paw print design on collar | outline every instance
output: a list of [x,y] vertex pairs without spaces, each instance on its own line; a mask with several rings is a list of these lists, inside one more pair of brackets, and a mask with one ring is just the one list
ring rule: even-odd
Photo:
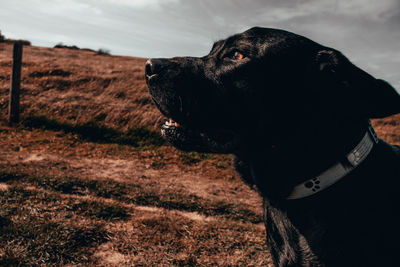
[[310,180],[305,183],[304,182],[304,186],[308,189],[310,189],[314,192],[315,192],[321,188],[320,186],[320,182],[318,178],[313,178],[315,179]]

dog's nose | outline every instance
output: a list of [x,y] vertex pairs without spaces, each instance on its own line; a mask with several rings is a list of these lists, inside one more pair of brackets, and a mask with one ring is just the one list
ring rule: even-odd
[[168,65],[168,61],[165,59],[148,59],[145,65],[145,73],[147,78],[148,78],[156,74],[159,74],[163,68],[164,68]]
[[150,76],[153,75],[153,69],[152,60],[150,59],[149,58],[145,64],[145,73],[148,78]]

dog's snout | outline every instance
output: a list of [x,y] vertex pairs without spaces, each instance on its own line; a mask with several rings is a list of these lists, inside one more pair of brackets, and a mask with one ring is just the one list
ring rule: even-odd
[[159,74],[168,64],[167,60],[163,59],[148,59],[145,65],[145,73],[147,78],[149,78],[152,76],[156,74]]
[[145,65],[145,72],[146,76],[150,76],[154,74],[153,73],[152,60],[150,59],[148,59]]

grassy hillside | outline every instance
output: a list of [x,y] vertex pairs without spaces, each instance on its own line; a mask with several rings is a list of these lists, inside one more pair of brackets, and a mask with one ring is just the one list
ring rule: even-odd
[[[52,49],[28,46],[24,47],[22,77],[22,109],[25,116],[34,115],[41,115],[48,116],[62,123],[69,122],[76,124],[82,124],[90,122],[100,123],[115,128],[128,128],[140,126],[153,127],[159,118],[159,113],[154,109],[148,96],[144,78],[143,67],[145,59],[99,55],[93,51],[65,49]],[[0,109],[5,110],[7,103],[7,98],[11,68],[12,45],[0,44]]]
[[156,129],[163,119],[150,101],[144,79],[143,67],[145,59],[99,55],[94,51],[24,47],[22,78],[22,122],[18,127],[10,128],[5,123],[7,110],[11,63],[11,45],[0,44],[0,205],[0,265],[38,265],[125,266],[257,266],[269,263],[264,240],[265,234],[262,222],[260,198],[239,180],[232,168],[229,156],[180,152],[169,146],[161,139]]
[[[232,168],[229,156],[181,152],[165,143],[158,134],[158,126],[164,120],[149,99],[143,73],[145,59],[100,55],[93,51],[31,47],[24,47],[22,78],[22,123],[16,127],[7,127],[5,121],[7,112],[11,65],[11,44],[0,44],[0,206],[0,266],[27,265],[128,266],[265,266],[270,260],[266,250],[260,198],[239,180]],[[378,134],[390,142],[400,144],[400,115],[387,119],[374,121]]]

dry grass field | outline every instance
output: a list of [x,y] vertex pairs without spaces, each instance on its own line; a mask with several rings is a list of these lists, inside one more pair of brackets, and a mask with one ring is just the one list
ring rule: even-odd
[[[145,59],[104,55],[89,50],[53,49],[28,46],[24,48],[21,93],[21,123],[14,127],[7,126],[8,93],[10,81],[12,48],[10,44],[0,44],[0,266],[51,265],[70,266],[265,266],[271,264],[264,241],[265,232],[262,222],[261,201],[257,194],[242,183],[233,170],[229,156],[181,152],[165,143],[158,134],[158,127],[164,120],[149,99],[143,73]],[[400,115],[373,122],[380,136],[390,142],[400,144]]]

